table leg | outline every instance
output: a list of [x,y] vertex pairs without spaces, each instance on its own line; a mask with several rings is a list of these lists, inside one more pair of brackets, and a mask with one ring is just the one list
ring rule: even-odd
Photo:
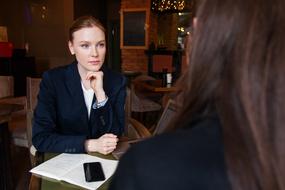
[[10,190],[13,189],[12,173],[11,160],[10,140],[10,135],[8,127],[8,122],[6,122],[1,124],[0,125],[0,158],[0,189],[6,190]]

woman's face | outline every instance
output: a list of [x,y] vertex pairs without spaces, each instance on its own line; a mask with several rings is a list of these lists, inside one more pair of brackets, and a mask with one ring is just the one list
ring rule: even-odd
[[73,33],[73,42],[69,41],[69,47],[71,54],[75,55],[80,67],[86,71],[99,71],[103,64],[105,59],[106,49],[105,33],[99,28],[95,26],[92,27],[88,28],[83,28]]

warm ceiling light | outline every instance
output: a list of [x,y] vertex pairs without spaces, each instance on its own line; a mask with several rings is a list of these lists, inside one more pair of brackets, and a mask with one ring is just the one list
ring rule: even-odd
[[180,12],[184,11],[184,10],[186,6],[185,0],[152,0],[151,9],[152,11],[160,13],[165,12]]

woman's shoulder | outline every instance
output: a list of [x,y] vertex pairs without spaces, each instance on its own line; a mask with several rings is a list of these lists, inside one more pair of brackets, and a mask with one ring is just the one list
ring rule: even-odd
[[103,70],[104,76],[104,81],[103,79],[105,91],[110,95],[112,94],[116,94],[118,92],[122,89],[125,88],[126,84],[126,80],[125,76],[118,72],[114,71],[110,69],[105,66],[102,70]]
[[57,66],[59,67],[52,68],[48,70],[43,73],[43,77],[48,75],[49,76],[53,77],[60,76],[64,76],[66,72],[74,72],[76,69],[76,63],[74,62],[72,63],[67,65]]
[[[157,188],[164,189],[162,188],[170,189],[176,187],[175,189],[182,189],[187,187],[190,189],[229,189],[229,184],[227,179],[225,162],[224,157],[224,153],[222,133],[220,124],[217,119],[206,119],[195,124],[195,126],[188,129],[184,129],[171,133],[164,134],[134,145],[136,146],[131,147],[128,153],[122,157],[123,163],[134,162],[134,166],[139,175],[147,175],[149,177],[146,181],[150,180],[150,186],[146,188],[152,188],[151,183],[157,184]],[[163,176],[163,179],[156,176]],[[170,179],[166,183],[165,179]],[[156,179],[153,182],[151,178]]]
[[174,132],[168,133],[163,134],[150,139],[139,144],[137,146],[138,149],[152,150],[156,154],[168,154],[175,150],[182,150],[185,148],[190,151],[182,151],[177,153],[186,156],[191,156],[192,158],[197,156],[215,153],[211,150],[214,150],[223,155],[223,144],[222,129],[219,120],[216,118],[207,118],[207,119],[196,122],[194,126],[189,126],[189,128],[180,129]]
[[110,81],[113,82],[121,83],[125,81],[126,80],[125,76],[118,72],[111,69],[106,66],[103,66],[102,69],[104,74],[104,78],[105,78]]

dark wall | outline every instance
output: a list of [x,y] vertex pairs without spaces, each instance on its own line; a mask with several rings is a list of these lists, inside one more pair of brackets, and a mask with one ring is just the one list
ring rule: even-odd
[[107,24],[107,1],[103,0],[74,0],[74,17],[75,19],[81,16],[86,15],[91,15],[98,19],[106,28]]
[[121,4],[121,0],[108,0],[107,3],[108,11],[107,16],[108,14],[107,19],[108,21],[113,20],[118,20],[120,19],[120,15],[119,11],[120,13]]
[[120,12],[119,14],[121,2],[120,0],[108,0],[107,3],[108,10],[107,15],[107,29],[108,49],[107,58],[108,66],[114,70],[120,72],[121,70],[121,60],[120,39]]

